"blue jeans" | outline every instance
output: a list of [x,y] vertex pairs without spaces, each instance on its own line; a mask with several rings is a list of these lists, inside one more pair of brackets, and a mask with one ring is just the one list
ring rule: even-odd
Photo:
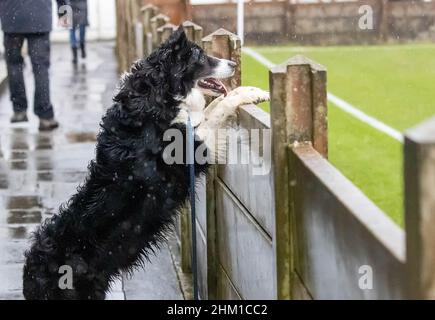
[[80,42],[80,44],[81,46],[85,44],[86,29],[86,25],[80,25],[70,30],[70,43],[72,48],[78,48],[78,43],[76,33],[77,33],[77,29],[79,30]]

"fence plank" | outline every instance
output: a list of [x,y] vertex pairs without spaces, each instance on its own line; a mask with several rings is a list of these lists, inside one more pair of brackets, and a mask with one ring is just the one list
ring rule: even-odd
[[169,39],[169,38],[176,29],[176,26],[170,23],[168,23],[164,25],[157,29],[157,34],[158,40],[156,41],[160,44],[161,44],[167,40]]
[[[286,1],[267,1],[253,2],[245,9],[245,26],[247,41],[264,44],[288,43],[289,39],[295,42],[307,44],[349,44],[376,43],[387,40],[395,42],[406,40],[425,39],[431,40],[428,31],[435,20],[435,8],[430,1],[420,1],[411,5],[408,1],[367,0],[363,3],[373,9],[374,25],[373,30],[361,29],[355,26],[361,16],[358,9],[362,6],[358,1],[334,1],[330,3],[319,1],[315,3],[293,3]],[[236,3],[216,3],[192,5],[192,20],[204,26],[206,34],[223,25],[229,30],[235,31],[237,18]]]
[[219,265],[218,268],[218,280],[219,278],[218,287],[218,294],[216,294],[220,297],[225,297],[230,300],[242,300],[241,296],[239,294],[223,269],[221,265]]
[[[405,264],[405,236],[403,231],[377,207],[355,186],[308,144],[301,144],[290,149],[290,166],[295,179],[291,185],[294,204],[294,210],[292,218],[293,229],[294,265],[295,274],[300,278],[303,285],[314,299],[399,299],[404,297],[403,283]],[[364,274],[367,274],[368,280],[364,283]]]
[[241,43],[239,38],[234,34],[222,28],[221,28],[207,36],[203,38],[203,42],[205,42],[205,47],[207,53],[218,58],[228,59],[237,63],[237,65],[234,76],[229,80],[225,80],[224,82],[228,89],[233,89],[239,87],[241,84]]
[[287,145],[300,142],[310,142],[323,156],[327,156],[327,115],[326,92],[326,68],[302,56],[298,55],[273,68],[270,73],[272,139],[272,155],[274,172],[275,210],[275,229],[274,242],[276,254],[276,280],[279,299],[287,299],[291,298],[293,267],[292,235],[294,226],[292,219],[293,215],[293,199],[289,186],[292,182],[294,173],[289,166],[288,157],[285,151]]
[[313,113],[312,106],[311,83],[311,68],[309,62],[303,57],[298,55],[289,60],[287,66],[287,83],[286,99],[288,108],[287,112],[288,138],[290,143],[297,141],[313,141]]
[[122,27],[121,27],[123,19],[122,14],[122,9],[120,0],[116,0],[115,2],[116,14],[116,51],[118,62],[118,68],[121,56],[121,49],[120,51],[121,43],[121,39]]
[[[274,289],[273,279],[269,276],[273,273],[273,256],[272,243],[271,239],[251,217],[251,216],[220,180],[216,180],[215,186],[216,190],[217,224],[219,261],[231,281],[243,299],[276,299]],[[218,299],[226,299],[229,297],[218,297]]]
[[[271,145],[274,176],[275,221],[273,239],[275,254],[276,277],[275,278],[278,299],[290,299],[291,295],[290,290],[291,258],[290,216],[289,212],[290,204],[288,194],[288,167],[286,151],[286,147],[288,143],[287,134],[286,99],[286,69],[284,65],[280,65],[269,72],[269,81],[271,100],[270,105],[270,109],[272,132],[272,141]],[[280,202],[275,200],[280,198]]]
[[328,140],[327,107],[327,76],[326,69],[321,65],[311,62],[312,91],[313,117],[313,145],[316,150],[326,158],[328,157]]
[[119,11],[117,25],[118,23],[119,29],[118,53],[119,63],[119,72],[123,72],[127,71],[128,67],[128,25],[127,6],[127,2],[120,0],[118,0],[118,9]]
[[150,4],[143,6],[141,9],[142,19],[142,23],[144,31],[143,48],[145,56],[146,55],[150,55],[153,50],[152,43],[152,32],[151,19],[158,14],[159,10],[157,7],[151,4]]
[[[205,186],[206,202],[206,223],[207,229],[206,233],[207,239],[207,262],[208,260],[207,271],[208,299],[216,299],[219,289],[218,285],[222,285],[222,280],[218,278],[220,274],[218,268],[218,256],[216,222],[216,191],[215,181],[217,174],[217,168],[212,168],[207,176],[200,185]],[[241,70],[240,61],[240,41],[237,36],[223,29],[219,30],[201,39],[202,46],[206,53],[210,55],[235,61],[238,65],[235,75],[231,80],[226,82],[227,88],[234,88],[240,86],[240,74]],[[195,34],[194,38],[199,41],[198,37],[203,33],[200,27],[196,27],[196,32],[193,24]],[[185,27],[189,28],[193,25],[190,23],[186,23]],[[191,30],[187,35],[192,39]]]
[[219,166],[218,175],[231,191],[241,202],[267,233],[272,237],[273,231],[274,210],[273,195],[273,185],[271,169],[271,160],[270,115],[253,105],[240,107],[238,118],[238,127],[237,132],[227,131],[227,140],[232,141],[232,145],[237,144],[238,151],[232,150],[231,155],[227,155],[227,164]]
[[169,17],[163,14],[159,14],[151,18],[151,30],[152,36],[153,48],[151,51],[157,48],[160,44],[157,30],[162,26],[169,22]]
[[405,136],[405,145],[404,149],[405,155],[405,215],[407,238],[407,267],[409,298],[418,299],[435,299],[435,278],[434,274],[435,262],[435,161],[435,116],[429,120],[418,126],[408,131]]
[[136,37],[136,33],[137,23],[141,22],[139,21],[140,12],[141,0],[127,0],[128,6],[128,44],[129,42],[128,51],[128,64],[131,65],[135,61],[140,58],[137,54],[138,52],[137,47],[138,41]]
[[135,37],[136,59],[139,59],[144,57],[144,36],[143,27],[142,23],[138,22],[135,25]]
[[202,45],[203,32],[203,28],[200,26],[190,21],[186,21],[182,23],[186,34],[189,40],[194,42],[200,46]]

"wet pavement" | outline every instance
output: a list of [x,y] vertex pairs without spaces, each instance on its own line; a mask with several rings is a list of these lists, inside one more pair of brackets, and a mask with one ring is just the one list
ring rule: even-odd
[[[1,91],[0,96],[0,299],[22,299],[21,281],[24,250],[29,246],[28,237],[41,221],[56,212],[59,205],[67,200],[74,193],[77,186],[85,177],[87,164],[94,156],[95,139],[102,114],[111,103],[111,99],[118,80],[117,68],[113,43],[97,43],[89,45],[89,55],[86,62],[80,62],[76,69],[70,62],[70,53],[66,45],[53,45],[52,52],[51,85],[52,97],[56,115],[62,127],[52,133],[38,133],[38,120],[30,109],[28,113],[30,123],[10,125],[9,120],[12,112],[7,89]],[[112,292],[107,299],[183,299],[169,248],[165,245],[163,249],[144,269],[137,271],[132,278],[125,276],[114,284]],[[32,106],[33,82],[30,63],[27,58],[25,74],[29,106]],[[5,63],[0,60],[0,79]]]

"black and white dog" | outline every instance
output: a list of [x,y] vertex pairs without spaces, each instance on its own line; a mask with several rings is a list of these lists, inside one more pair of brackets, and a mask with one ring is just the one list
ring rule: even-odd
[[[59,213],[44,222],[34,234],[31,248],[27,251],[23,275],[23,292],[26,299],[104,299],[111,281],[123,271],[131,272],[134,268],[142,264],[148,253],[157,247],[173,224],[174,219],[188,197],[189,187],[188,165],[184,164],[169,164],[165,162],[163,154],[168,143],[162,138],[168,129],[178,129],[186,140],[186,121],[190,112],[196,114],[192,119],[196,127],[196,149],[205,143],[208,152],[214,153],[215,146],[208,144],[210,132],[225,125],[227,119],[235,114],[239,106],[269,100],[268,93],[255,88],[241,87],[227,94],[224,86],[218,79],[231,77],[236,66],[234,62],[207,56],[201,48],[188,40],[181,26],[163,45],[148,57],[135,63],[130,72],[123,77],[119,91],[114,98],[114,103],[103,118],[96,148],[96,159],[89,163],[87,180],[79,187],[76,194],[59,209]],[[69,266],[73,272],[73,288],[60,288],[59,283],[61,266]],[[226,94],[205,111],[205,101],[200,89],[216,95]],[[195,163],[196,175],[205,173],[208,165]]]

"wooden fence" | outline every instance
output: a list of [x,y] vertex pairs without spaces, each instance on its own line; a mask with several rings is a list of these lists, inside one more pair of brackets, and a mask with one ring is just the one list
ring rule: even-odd
[[[411,40],[430,41],[435,39],[435,2],[402,0],[376,0],[338,1],[310,3],[294,3],[290,1],[259,1],[253,0],[245,4],[245,38],[247,42],[264,43],[285,43],[294,42],[306,44],[361,44],[368,43],[413,41]],[[235,32],[237,23],[237,3],[219,3],[217,4],[190,5],[190,16],[197,23],[203,25],[206,33],[214,31],[218,26],[225,25],[228,30]],[[360,27],[360,19],[365,23],[364,13],[369,13],[373,20],[373,26],[366,28]]]
[[[244,164],[220,165],[213,168],[210,175],[198,182],[197,221],[200,294],[202,299],[333,299],[338,298],[371,299],[435,298],[435,137],[435,118],[409,131],[405,138],[406,233],[396,225],[355,186],[328,162],[326,72],[324,67],[301,56],[296,56],[270,70],[271,115],[252,105],[241,107],[238,120],[241,129],[250,132],[249,140],[255,139],[252,132],[261,132],[260,148],[240,148],[240,153],[255,161]],[[152,51],[174,31],[175,26],[151,4],[138,9],[136,0],[118,0],[118,57],[121,71],[126,71],[133,61]],[[235,75],[227,84],[231,89],[239,86],[241,81],[240,59],[241,55],[240,40],[233,34],[223,29],[219,29],[203,38],[203,29],[194,23],[185,22],[184,27],[189,38],[202,45],[208,54],[236,61],[239,67]],[[178,235],[181,251],[181,265],[184,272],[190,272],[190,237],[188,209],[181,215]],[[272,168],[260,174],[255,170],[259,163],[262,168]]]

